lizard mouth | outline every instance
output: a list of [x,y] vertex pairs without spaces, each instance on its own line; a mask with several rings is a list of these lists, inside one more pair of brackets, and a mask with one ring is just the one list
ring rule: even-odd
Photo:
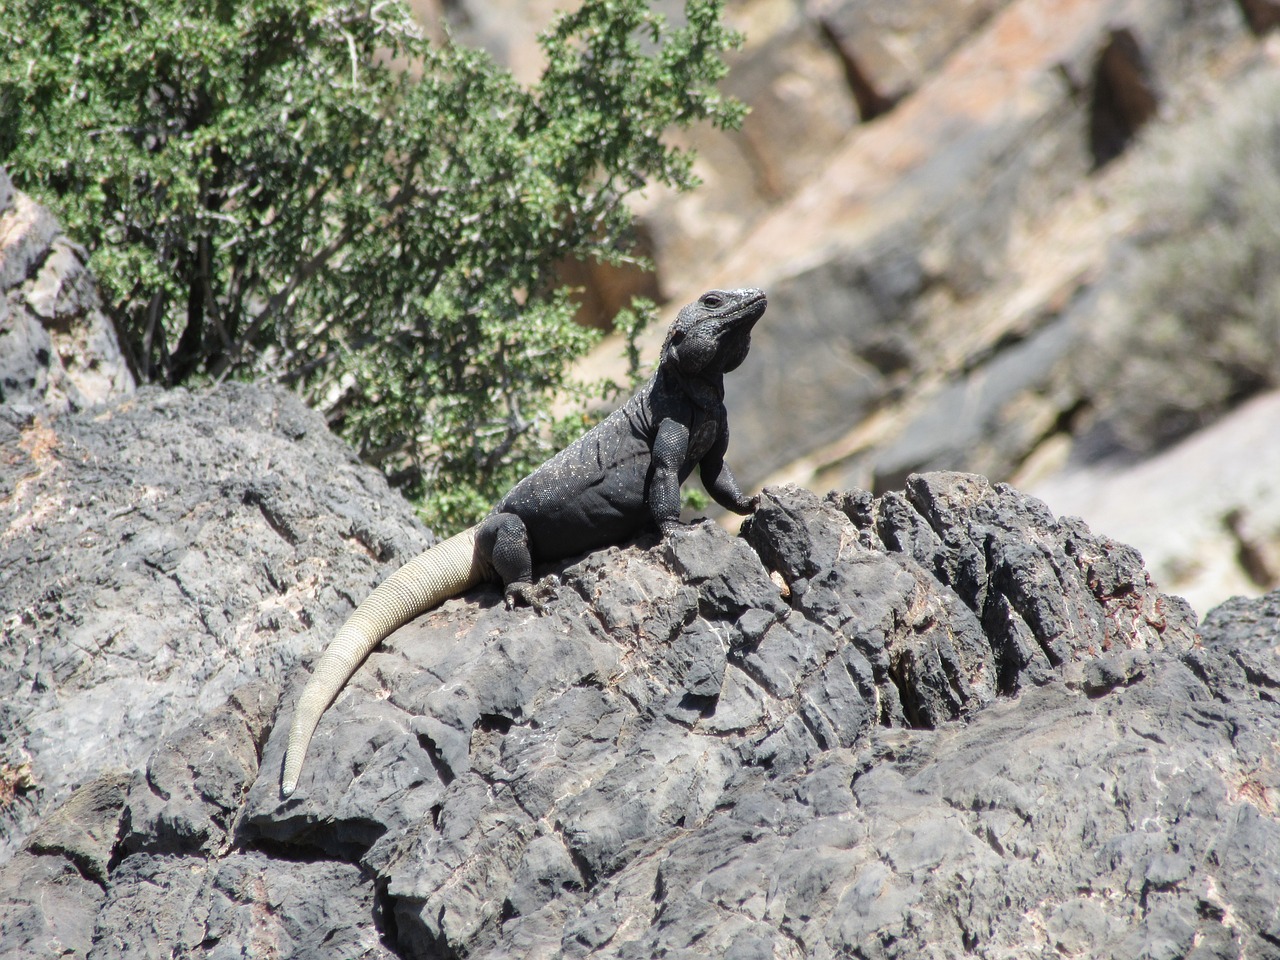
[[767,296],[762,290],[754,290],[747,299],[739,303],[730,311],[719,318],[719,325],[724,332],[736,331],[743,327],[750,328],[764,313],[767,307]]
[[735,292],[735,304],[723,315],[716,320],[713,335],[717,345],[715,358],[712,362],[721,374],[734,370],[745,360],[749,347],[753,326],[764,314],[768,301],[763,291],[751,288]]

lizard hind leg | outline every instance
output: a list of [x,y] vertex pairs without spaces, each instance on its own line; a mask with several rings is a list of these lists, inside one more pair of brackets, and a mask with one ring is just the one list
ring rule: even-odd
[[482,522],[477,531],[477,545],[503,583],[505,600],[508,608],[529,604],[532,581],[532,559],[526,527],[520,517],[513,513],[493,513]]

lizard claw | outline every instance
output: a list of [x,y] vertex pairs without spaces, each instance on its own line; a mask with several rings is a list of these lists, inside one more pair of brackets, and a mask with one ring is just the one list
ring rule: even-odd
[[526,581],[521,582],[514,582],[507,585],[504,592],[505,605],[508,610],[512,610],[519,606],[532,606],[532,584]]

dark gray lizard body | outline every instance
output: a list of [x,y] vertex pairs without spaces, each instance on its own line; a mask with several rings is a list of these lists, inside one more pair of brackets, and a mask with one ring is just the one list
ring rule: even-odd
[[752,327],[765,312],[766,298],[761,290],[709,291],[681,310],[666,337],[656,374],[625,405],[517,484],[482,522],[411,560],[379,586],[348,620],[321,657],[295,711],[281,786],[285,796],[295,789],[307,746],[321,715],[372,648],[395,629],[439,603],[487,578],[502,581],[508,604],[527,602],[534,563],[560,559],[628,540],[652,527],[667,535],[679,527],[680,485],[697,466],[708,492],[722,507],[744,515],[754,509],[755,499],[744,496],[724,461],[729,432],[723,400],[723,376],[746,359]]

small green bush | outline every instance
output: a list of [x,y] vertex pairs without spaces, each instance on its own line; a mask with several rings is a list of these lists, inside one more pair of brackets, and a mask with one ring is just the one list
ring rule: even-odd
[[551,398],[576,389],[567,371],[593,340],[573,322],[569,293],[556,285],[554,266],[566,258],[625,259],[630,216],[623,200],[650,181],[687,189],[694,183],[688,154],[662,144],[663,131],[703,120],[733,126],[743,110],[713,90],[725,71],[722,54],[739,40],[721,25],[719,2],[689,0],[683,25],[674,29],[639,0],[586,0],[541,37],[547,65],[539,81],[525,89],[478,51],[428,42],[400,3],[386,0],[14,0],[0,8],[0,159],[16,184],[53,207],[70,233],[83,243],[141,377],[168,385],[265,376],[293,386],[353,444],[427,505],[428,520],[446,530],[470,521],[506,486],[546,455]]

